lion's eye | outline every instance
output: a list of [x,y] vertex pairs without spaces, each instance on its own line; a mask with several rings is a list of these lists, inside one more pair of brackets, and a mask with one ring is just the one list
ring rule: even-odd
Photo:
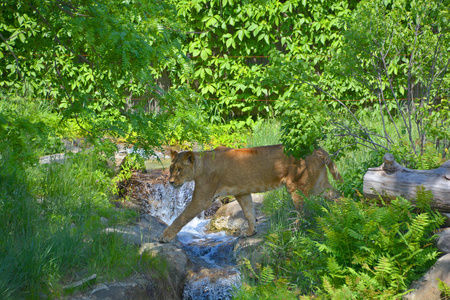
[[181,169],[177,169],[177,173],[178,175],[181,171]]

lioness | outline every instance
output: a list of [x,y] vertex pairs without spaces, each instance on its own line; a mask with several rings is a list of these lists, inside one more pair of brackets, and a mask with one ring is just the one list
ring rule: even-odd
[[216,196],[234,195],[242,208],[249,225],[245,235],[250,236],[256,233],[256,222],[251,193],[263,192],[286,186],[291,195],[294,204],[297,210],[301,210],[303,203],[303,198],[296,190],[300,190],[305,195],[322,193],[327,189],[334,191],[328,180],[326,165],[336,180],[342,180],[333,162],[330,161],[328,153],[322,149],[315,150],[312,154],[303,159],[298,160],[291,156],[286,156],[281,145],[259,147],[242,149],[236,149],[225,147],[218,147],[212,151],[202,152],[183,151],[179,152],[171,151],[171,161],[169,183],[174,187],[179,187],[188,181],[195,180],[195,187],[192,200],[185,209],[163,233],[160,238],[160,242],[167,242],[173,239],[182,228],[197,215],[212,204],[212,199]]

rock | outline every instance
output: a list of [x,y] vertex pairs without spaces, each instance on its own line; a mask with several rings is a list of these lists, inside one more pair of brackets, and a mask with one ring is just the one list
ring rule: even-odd
[[444,225],[443,223],[442,227],[450,227],[450,213],[441,213],[444,218],[445,218],[444,221]]
[[212,218],[215,214],[223,205],[221,199],[215,199],[212,204],[208,209],[204,211],[204,217],[207,218]]
[[122,167],[126,160],[128,153],[120,152],[116,152],[114,155],[114,159],[112,160],[108,159],[107,162],[108,166],[112,169],[113,169],[115,173],[117,173],[121,171]]
[[157,218],[149,215],[142,215],[138,222],[135,225],[121,226],[114,228],[107,228],[105,232],[113,232],[117,233],[122,234],[124,240],[131,243],[139,246],[145,243],[152,242],[157,242],[159,237],[167,226],[168,225]]
[[68,290],[73,289],[77,287],[79,287],[86,284],[90,284],[94,281],[96,280],[97,276],[98,275],[94,274],[89,277],[85,278],[82,279],[72,283],[63,287],[63,289]]
[[149,243],[145,243],[141,245],[140,252],[142,253],[146,251],[156,256],[157,255],[164,258],[173,269],[173,275],[176,276],[182,277],[186,275],[189,262],[189,260],[185,252],[175,244],[167,243],[169,244],[164,244],[157,242],[153,242]]
[[438,236],[436,244],[438,250],[445,254],[450,253],[450,228],[445,228],[445,229],[438,233]]
[[61,163],[65,163],[66,158],[64,153],[58,153],[60,154],[55,154],[51,155],[43,156],[39,158],[39,163],[42,164]]
[[[266,217],[261,210],[264,197],[264,194],[253,194],[252,197],[255,207],[255,212],[257,220],[256,226],[257,234],[250,237],[241,237],[234,246],[233,252],[233,256],[237,264],[243,267],[244,259],[248,259],[251,263],[253,269],[256,270],[258,264],[262,263],[265,256],[263,248],[268,227],[268,223],[266,221]],[[235,234],[239,234],[249,226],[240,206],[237,201],[233,201],[222,206],[217,212],[211,221],[208,229],[216,231],[224,230]],[[252,275],[251,271],[248,275]]]
[[[244,262],[245,259],[249,260],[252,268],[255,272],[259,270],[258,265],[262,264],[267,257],[265,253],[264,247],[266,239],[265,237],[267,233],[268,229],[268,224],[266,221],[265,217],[259,217],[257,223],[257,234],[253,236],[240,238],[235,245],[233,251],[234,258],[237,264],[242,269],[246,269]],[[247,276],[253,277],[255,273],[251,272],[247,272]]]
[[125,281],[110,283],[105,283],[96,285],[90,292],[80,295],[73,296],[68,299],[72,300],[95,300],[99,299],[106,300],[138,299],[154,299],[154,284],[148,277],[141,275],[129,279]]
[[[223,230],[235,235],[239,235],[248,228],[248,223],[242,210],[238,202],[237,201],[233,201],[229,203],[220,207],[215,214],[211,221],[209,225],[208,230],[213,231],[221,231]],[[265,216],[261,211],[263,199],[263,194],[252,194],[252,199],[254,203],[256,217],[257,219],[257,230],[258,228],[258,224],[265,222]]]
[[141,255],[146,252],[159,257],[161,260],[161,270],[147,270],[151,274],[156,274],[156,276],[148,276],[148,274],[139,274],[129,279],[123,281],[111,283],[102,283],[96,286],[89,292],[69,298],[73,300],[98,299],[110,300],[129,299],[179,299],[181,298],[184,281],[187,276],[190,262],[185,252],[177,244],[171,243],[162,244],[157,242],[158,238],[167,226],[166,224],[155,217],[148,215],[142,215],[136,224],[127,226],[122,226],[115,228],[107,228],[105,232],[121,234],[124,240],[139,247]]
[[241,278],[240,273],[237,269],[230,267],[227,268],[217,269],[212,270],[208,269],[203,269],[198,272],[189,274],[183,293],[183,299],[189,300],[204,299],[231,299],[234,289],[241,287]]
[[438,287],[439,282],[438,279],[450,285],[450,254],[446,254],[438,260],[434,266],[419,280],[415,282],[410,287],[415,290],[405,295],[402,299],[413,300],[421,300],[425,299],[430,300],[437,300],[441,299],[441,292]]

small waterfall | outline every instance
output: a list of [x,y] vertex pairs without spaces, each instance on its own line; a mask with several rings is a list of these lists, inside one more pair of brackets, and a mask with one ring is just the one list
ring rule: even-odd
[[[214,233],[206,233],[205,229],[210,220],[205,218],[203,213],[194,219],[183,228],[177,236],[183,248],[195,266],[186,283],[183,294],[183,300],[197,300],[201,299],[210,300],[223,300],[232,298],[233,289],[240,286],[241,282],[240,272],[236,269],[233,257],[233,249],[237,240],[236,237],[226,235],[224,232]],[[187,204],[191,201],[194,188],[194,182],[185,183],[182,187],[175,189],[165,182],[146,183],[146,189],[145,193],[148,197],[148,201],[147,208],[150,214],[159,218],[170,225],[179,214],[183,211]]]
[[187,182],[181,188],[175,189],[165,182],[163,183],[148,183],[146,187],[148,198],[147,208],[150,215],[157,217],[169,225],[174,221],[176,217],[180,214],[192,199],[193,190],[195,186],[194,182]]

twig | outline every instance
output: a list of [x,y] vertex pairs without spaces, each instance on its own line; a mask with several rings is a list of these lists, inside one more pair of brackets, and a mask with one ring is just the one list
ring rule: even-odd
[[0,37],[4,42],[6,45],[8,49],[11,54],[15,59],[15,60],[17,71],[21,80],[23,80],[24,79],[20,71],[20,67],[18,58],[17,57],[10,47],[7,41],[0,32]]

